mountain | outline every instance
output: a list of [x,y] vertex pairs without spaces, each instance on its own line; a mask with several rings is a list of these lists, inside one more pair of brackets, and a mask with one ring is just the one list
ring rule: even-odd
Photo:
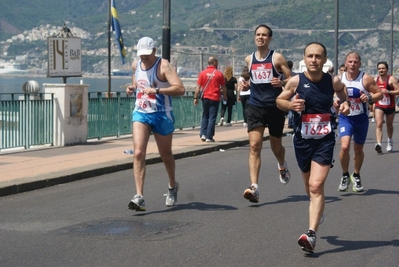
[[[174,63],[197,72],[199,68],[198,60],[201,52],[217,54],[224,59],[224,65],[233,63],[237,56],[235,64],[241,66],[243,56],[254,50],[253,39],[253,30],[256,25],[263,23],[270,25],[275,31],[271,47],[280,51],[288,58],[296,62],[301,61],[304,45],[311,41],[318,41],[326,44],[331,59],[334,53],[334,34],[325,30],[333,30],[335,25],[335,0],[249,0],[245,1],[233,0],[172,0],[171,5],[171,41]],[[24,0],[0,0],[0,39],[3,59],[8,60],[19,55],[27,55],[28,66],[42,65],[46,58],[46,38],[24,38],[9,42],[5,42],[15,36],[42,29],[61,28],[65,23],[67,27],[77,29],[84,33],[82,48],[87,51],[84,69],[99,71],[105,63],[104,56],[94,51],[107,49],[108,0],[35,0],[33,4]],[[357,49],[363,57],[365,67],[374,68],[374,63],[380,60],[389,60],[390,38],[389,28],[391,7],[390,1],[352,0],[350,1],[339,1],[339,29],[370,29],[361,33],[341,33],[339,40],[339,56],[341,61],[348,51]],[[125,44],[130,52],[139,38],[146,35],[154,38],[160,46],[162,42],[163,0],[115,0]],[[395,40],[399,37],[395,31]],[[281,29],[292,29],[285,32]],[[399,48],[395,45],[395,53]],[[380,30],[383,25],[386,30]],[[395,16],[395,25],[398,20]],[[34,57],[35,61],[28,59]]]

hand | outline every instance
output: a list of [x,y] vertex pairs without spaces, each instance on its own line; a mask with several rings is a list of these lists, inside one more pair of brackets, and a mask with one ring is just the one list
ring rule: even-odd
[[347,115],[350,113],[350,105],[348,101],[344,101],[344,102],[340,104],[339,108],[339,112],[344,115],[346,116]]
[[271,83],[273,87],[282,87],[282,80],[278,78],[274,77],[271,79]]
[[156,89],[151,87],[147,87],[143,89],[142,92],[147,95],[154,94],[156,94]]
[[365,103],[369,102],[369,98],[368,95],[367,95],[362,92],[361,91],[359,99],[364,103]]
[[134,86],[130,85],[129,86],[128,85],[126,89],[126,93],[129,97],[130,96],[135,92],[136,88]]
[[335,109],[339,109],[340,105],[340,101],[339,98],[336,97],[335,99],[334,97],[333,106]]
[[305,100],[301,99],[300,100],[299,94],[296,94],[291,102],[292,110],[299,112],[303,111],[305,108]]
[[241,88],[242,86],[242,91],[248,91],[250,87],[250,83],[248,79],[248,81],[244,80],[242,82]]

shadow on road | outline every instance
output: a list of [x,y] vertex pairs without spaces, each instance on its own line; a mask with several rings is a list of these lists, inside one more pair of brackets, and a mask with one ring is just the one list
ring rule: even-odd
[[326,237],[321,237],[321,239],[325,239],[328,243],[337,247],[333,249],[321,252],[315,254],[320,255],[330,253],[334,253],[359,250],[362,249],[391,246],[399,246],[399,240],[397,239],[389,241],[371,241],[373,240],[362,241],[350,240],[352,241],[346,240],[338,240],[338,236],[330,236]]
[[170,208],[163,210],[145,213],[139,213],[133,214],[139,216],[143,216],[151,214],[155,214],[169,212],[173,212],[181,210],[189,210],[210,211],[222,211],[233,210],[237,210],[237,208],[232,206],[224,205],[213,204],[209,204],[201,202],[190,202],[192,203],[180,204],[179,204]]
[[[253,204],[249,207],[259,207],[269,205],[279,204],[284,203],[288,203],[305,201],[309,201],[309,197],[305,195],[291,195],[286,198],[271,202],[267,202],[259,204]],[[336,202],[342,200],[338,197],[330,197],[326,196],[325,198],[325,202],[328,203]]]
[[347,193],[340,196],[344,197],[356,195],[362,196],[379,195],[399,195],[399,191],[389,190],[374,189],[370,189],[368,190],[363,191],[365,192],[357,193]]

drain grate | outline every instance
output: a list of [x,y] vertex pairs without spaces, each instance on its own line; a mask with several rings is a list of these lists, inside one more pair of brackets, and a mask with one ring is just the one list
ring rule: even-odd
[[172,221],[146,220],[137,220],[133,221],[125,220],[109,220],[105,221],[100,221],[90,222],[65,228],[60,231],[65,234],[110,237],[133,237],[143,239],[162,239],[180,235],[185,231],[198,227],[197,223],[180,222]]

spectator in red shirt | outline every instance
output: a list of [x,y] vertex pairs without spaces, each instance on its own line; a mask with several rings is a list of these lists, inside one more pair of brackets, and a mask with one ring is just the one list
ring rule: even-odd
[[221,92],[222,90],[224,100],[227,100],[227,90],[225,84],[225,79],[223,73],[217,69],[218,65],[218,61],[217,58],[212,56],[208,60],[208,67],[204,70],[200,72],[198,77],[196,89],[194,95],[194,106],[197,105],[199,96],[201,96],[203,112],[200,133],[200,137],[202,141],[209,142],[216,142],[213,138],[215,133],[215,127],[217,114],[219,109],[219,105],[221,98]]

